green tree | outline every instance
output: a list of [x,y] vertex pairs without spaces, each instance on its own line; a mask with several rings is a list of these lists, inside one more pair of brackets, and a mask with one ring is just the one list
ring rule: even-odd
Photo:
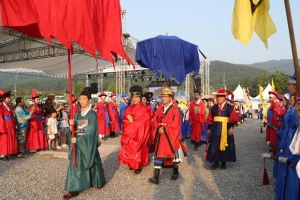
[[80,96],[80,94],[83,90],[85,86],[86,85],[82,82],[80,81],[76,83],[75,88],[75,95],[76,97]]
[[288,80],[289,78],[287,77],[283,71],[276,71],[270,75],[271,81],[273,78],[273,81],[275,86],[275,90],[279,92],[281,94],[286,93]]

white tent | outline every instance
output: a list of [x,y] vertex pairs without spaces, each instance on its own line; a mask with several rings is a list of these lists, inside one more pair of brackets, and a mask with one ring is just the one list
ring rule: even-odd
[[272,87],[270,83],[269,83],[262,93],[264,100],[268,100],[269,98],[269,93],[267,92],[272,91]]
[[244,101],[244,92],[241,86],[240,87],[240,83],[235,90],[233,92],[234,96],[234,100]]

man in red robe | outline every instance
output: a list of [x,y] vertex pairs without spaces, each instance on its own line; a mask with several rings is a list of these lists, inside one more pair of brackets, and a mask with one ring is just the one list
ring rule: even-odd
[[197,151],[201,143],[201,136],[203,129],[204,131],[204,126],[206,122],[205,108],[205,104],[201,101],[202,91],[198,89],[196,89],[194,93],[194,95],[195,101],[191,102],[190,105],[189,114],[189,118],[191,125],[192,130],[191,131],[191,141],[194,142],[194,150]]
[[[277,143],[277,130],[276,130],[278,127],[278,119],[277,119],[281,111],[280,102],[279,104],[278,95],[279,95],[277,91],[271,91],[269,92],[269,96],[271,103],[271,104],[269,108],[269,112],[267,121],[268,123],[266,131],[266,142],[269,141],[273,144],[276,145]],[[272,152],[275,157],[276,152],[276,148],[272,148]]]
[[30,150],[30,152],[35,152],[39,150],[48,149],[48,145],[47,136],[44,125],[45,122],[43,108],[39,105],[40,103],[39,95],[36,90],[37,89],[33,89],[31,97],[34,104],[29,107],[29,111],[32,112],[34,109],[34,111],[31,118],[29,122],[28,132],[27,132],[25,148],[26,150]]
[[146,106],[141,103],[142,93],[142,88],[137,85],[133,85],[130,89],[131,96],[133,104],[127,107],[125,111],[123,119],[123,124],[121,142],[121,147],[118,159],[119,163],[128,165],[129,169],[134,171],[137,175],[141,172],[143,167],[147,166],[149,161],[148,148],[149,137],[150,119],[150,115]]
[[186,149],[180,140],[180,136],[181,128],[180,126],[181,122],[181,118],[178,107],[172,103],[173,97],[173,93],[170,85],[165,84],[161,90],[161,97],[162,105],[158,107],[157,111],[153,119],[153,125],[152,129],[153,131],[154,139],[153,143],[155,147],[154,156],[154,175],[149,180],[150,183],[157,184],[159,183],[159,177],[160,169],[164,166],[173,166],[173,172],[170,180],[175,180],[179,177],[178,167],[178,163],[183,162],[183,155]]
[[118,137],[115,133],[120,130],[119,125],[119,114],[116,103],[116,94],[112,92],[110,96],[111,98],[111,100],[107,107],[108,107],[109,120],[110,120],[109,124],[110,130],[110,136],[111,138]]
[[105,135],[108,135],[109,131],[109,118],[108,111],[106,105],[106,99],[107,95],[103,92],[99,92],[101,93],[97,96],[99,97],[99,101],[95,107],[96,112],[97,110],[98,128],[98,133],[99,139],[106,140]]
[[16,134],[16,120],[14,116],[13,109],[10,105],[11,99],[10,95],[11,91],[0,90],[0,99],[1,97],[3,101],[0,107],[0,160],[3,161],[8,161],[10,155],[18,154],[19,152],[18,144]]

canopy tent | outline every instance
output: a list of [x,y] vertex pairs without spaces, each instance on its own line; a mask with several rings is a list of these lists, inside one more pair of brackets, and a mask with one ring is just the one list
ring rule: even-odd
[[241,86],[240,87],[240,83],[235,90],[233,92],[234,96],[234,100],[244,101],[245,100],[244,97],[244,92]]
[[269,91],[272,91],[272,87],[270,83],[268,83],[268,84],[262,93],[263,97],[264,100],[268,100],[269,98]]

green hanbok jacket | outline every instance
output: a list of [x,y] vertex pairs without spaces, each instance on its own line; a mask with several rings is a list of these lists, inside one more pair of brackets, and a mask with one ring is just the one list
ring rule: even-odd
[[87,189],[91,187],[103,187],[106,181],[104,175],[104,173],[100,156],[98,149],[100,143],[98,140],[98,131],[97,116],[95,112],[90,109],[85,116],[81,116],[81,112],[76,113],[74,120],[76,136],[76,146],[77,168],[74,168],[73,161],[72,148],[71,137],[72,135],[70,129],[67,131],[67,135],[69,148],[69,152],[68,156],[69,162],[69,166],[67,174],[65,186],[65,190],[69,192],[81,191]]

